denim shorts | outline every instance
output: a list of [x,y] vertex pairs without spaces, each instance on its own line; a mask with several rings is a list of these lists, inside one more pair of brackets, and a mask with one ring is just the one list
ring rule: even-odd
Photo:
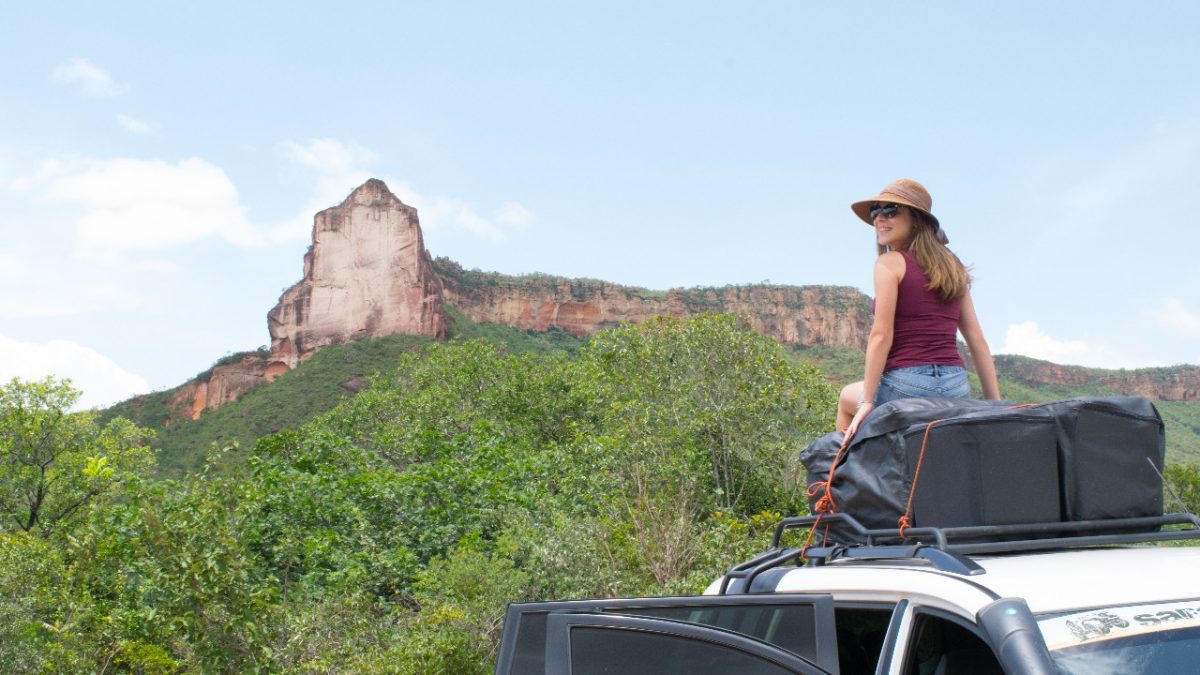
[[877,406],[890,401],[905,398],[925,397],[968,398],[970,394],[970,388],[965,368],[961,366],[941,365],[926,365],[893,369],[883,374],[874,401]]

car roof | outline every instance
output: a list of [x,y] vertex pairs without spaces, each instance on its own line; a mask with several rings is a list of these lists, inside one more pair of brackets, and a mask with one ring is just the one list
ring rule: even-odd
[[1071,550],[1017,555],[973,558],[987,571],[975,579],[1003,597],[1019,596],[1025,598],[1032,611],[1037,613],[1173,599],[1200,598],[1200,546],[1145,546],[1143,547]]
[[783,568],[774,580],[774,593],[831,593],[835,600],[857,602],[894,602],[903,599],[970,617],[992,601],[1009,597],[1023,598],[1034,613],[1053,613],[1100,607],[1200,597],[1200,546],[1148,546],[1144,547],[1082,549],[970,556],[983,572],[969,575],[941,570],[925,561],[845,560],[814,566]]

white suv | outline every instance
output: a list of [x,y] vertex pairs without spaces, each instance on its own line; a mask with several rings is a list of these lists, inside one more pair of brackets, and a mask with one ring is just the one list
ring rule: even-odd
[[731,570],[700,596],[688,597],[524,603],[509,607],[495,675],[694,674],[874,673],[899,675],[1017,673],[1200,673],[1200,546],[1138,546],[1149,541],[1200,538],[1200,520],[1191,514],[1039,525],[909,529],[904,544],[896,531],[866,530],[845,514],[824,516],[860,533],[864,544],[802,549],[780,546],[787,529],[813,527],[816,517],[787,518],[776,531],[773,549]]

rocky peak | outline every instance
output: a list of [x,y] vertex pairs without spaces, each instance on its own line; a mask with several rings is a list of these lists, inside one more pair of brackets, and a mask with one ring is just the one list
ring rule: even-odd
[[402,203],[380,179],[370,179],[351,193],[341,204],[315,214],[312,243],[304,258],[304,278],[283,293],[277,305],[268,314],[268,327],[272,338],[269,373],[273,375],[296,366],[324,346],[399,333],[445,337],[446,323],[440,280],[433,274],[430,257],[424,246],[416,209]]

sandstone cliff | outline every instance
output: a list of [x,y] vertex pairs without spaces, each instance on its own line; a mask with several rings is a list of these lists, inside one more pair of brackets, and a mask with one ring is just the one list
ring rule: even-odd
[[235,399],[240,395],[267,382],[267,359],[260,354],[250,353],[238,357],[231,361],[218,363],[206,374],[189,381],[175,391],[168,403],[172,419],[196,419],[206,410],[215,409]]
[[753,285],[716,288],[675,289],[663,292],[594,281],[538,275],[514,276],[468,271],[444,257],[434,260],[434,269],[441,281],[445,300],[475,322],[499,323],[537,331],[558,327],[579,337],[624,322],[638,323],[656,315],[683,317],[708,311],[737,314],[746,317],[754,328],[786,345],[864,348],[871,324],[870,299],[852,287]]
[[1165,401],[1200,401],[1200,366],[1183,366],[1129,370],[1107,370],[1061,365],[1030,358],[1010,355],[997,355],[996,359],[997,369],[1002,375],[1032,386],[1050,385],[1074,388],[1092,386],[1111,390],[1123,395],[1138,396]]
[[[864,348],[871,324],[870,298],[850,287],[757,285],[654,291],[591,280],[571,279],[538,274],[514,276],[466,270],[447,258],[432,259],[424,247],[417,211],[401,202],[380,180],[372,179],[353,191],[340,205],[315,214],[311,245],[304,258],[302,279],[284,292],[267,317],[272,346],[268,357],[253,355],[216,366],[211,373],[183,385],[170,400],[174,418],[194,418],[297,366],[324,346],[399,333],[445,338],[447,329],[446,304],[452,305],[473,321],[505,324],[536,331],[558,328],[580,337],[623,322],[639,322],[656,315],[683,317],[709,311],[742,315],[759,331],[788,346]],[[1200,400],[1200,367],[1130,371],[1101,371],[1004,356],[997,358],[1000,374],[1034,385],[1098,386],[1122,393],[1164,400]]]
[[277,305],[268,313],[268,326],[271,337],[271,366],[273,373],[293,368],[323,346],[400,333],[445,337],[446,323],[440,280],[433,274],[429,254],[425,249],[416,210],[402,203],[382,182],[373,178],[358,188],[338,206],[316,213],[311,246],[304,258],[303,279],[283,293]]

